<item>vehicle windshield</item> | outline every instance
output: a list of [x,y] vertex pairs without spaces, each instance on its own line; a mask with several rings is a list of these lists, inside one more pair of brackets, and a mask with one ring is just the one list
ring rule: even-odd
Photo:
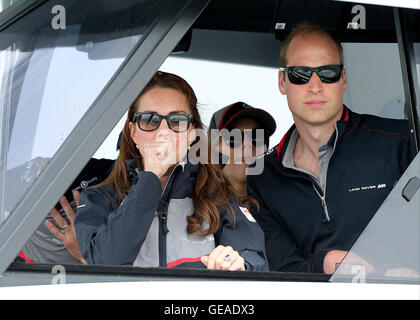
[[[329,281],[336,282],[395,282],[420,283],[420,214],[420,175],[420,154],[417,155],[384,202],[337,269]],[[419,94],[420,72],[420,48],[418,26],[420,14],[414,10],[407,10],[406,21],[408,43],[413,49],[414,58],[410,65],[413,76],[412,80],[415,91]]]
[[330,282],[355,282],[359,283],[372,282],[395,282],[420,283],[420,252],[419,248],[420,234],[420,213],[420,180],[418,176],[420,169],[420,154],[416,158],[396,185],[393,191],[384,202],[344,259],[340,264],[331,278]]
[[[148,29],[167,1],[81,1],[67,0],[53,7],[46,5],[27,15],[0,34],[0,81],[1,85],[0,100],[1,107],[0,126],[2,134],[0,148],[0,225],[4,222],[28,189],[42,172],[61,145],[101,92],[137,43]],[[78,15],[68,14],[77,11]],[[2,1],[2,4],[14,2]]]

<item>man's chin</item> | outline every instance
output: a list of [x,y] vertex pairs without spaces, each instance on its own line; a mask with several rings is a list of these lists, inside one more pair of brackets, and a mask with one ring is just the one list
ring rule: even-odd
[[294,118],[296,123],[299,121],[311,126],[317,127],[318,126],[320,127],[329,124],[334,123],[340,119],[341,115],[341,113],[335,113],[331,114],[331,112],[326,113],[326,110],[312,110],[312,112],[309,112],[300,116],[295,116]]

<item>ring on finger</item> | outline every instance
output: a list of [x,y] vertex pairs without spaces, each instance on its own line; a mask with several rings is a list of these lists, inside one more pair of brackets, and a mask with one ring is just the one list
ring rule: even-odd
[[62,227],[61,226],[61,231],[64,232],[65,230],[69,225],[67,224],[65,225]]
[[224,258],[224,261],[231,262],[232,258],[230,254],[226,254]]

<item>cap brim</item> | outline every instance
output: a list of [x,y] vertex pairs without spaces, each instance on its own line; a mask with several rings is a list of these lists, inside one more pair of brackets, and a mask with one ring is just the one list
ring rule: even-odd
[[273,117],[269,113],[262,109],[254,108],[247,108],[238,112],[230,118],[228,122],[223,128],[232,129],[230,126],[235,120],[247,118],[257,121],[260,125],[265,131],[267,137],[269,137],[275,132],[276,128],[276,123]]

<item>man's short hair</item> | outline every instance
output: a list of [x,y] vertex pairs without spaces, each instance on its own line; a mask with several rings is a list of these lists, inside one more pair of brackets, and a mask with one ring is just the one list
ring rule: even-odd
[[282,44],[280,51],[280,67],[287,67],[287,51],[290,44],[292,40],[298,36],[305,35],[315,34],[319,35],[324,36],[332,40],[336,47],[339,55],[340,64],[344,64],[343,49],[341,43],[335,39],[332,35],[321,26],[319,25],[305,22],[297,25],[291,31],[285,39]]

